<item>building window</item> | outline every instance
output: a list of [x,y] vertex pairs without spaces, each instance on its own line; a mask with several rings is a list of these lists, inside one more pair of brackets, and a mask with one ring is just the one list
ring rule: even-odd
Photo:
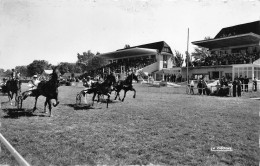
[[220,77],[219,78],[220,74],[219,76],[219,71],[213,71],[212,74],[212,78],[215,79],[219,79]]
[[254,67],[254,77],[256,77],[256,79],[260,79],[260,67]]
[[162,52],[171,53],[169,48],[168,47],[164,47],[162,50]]

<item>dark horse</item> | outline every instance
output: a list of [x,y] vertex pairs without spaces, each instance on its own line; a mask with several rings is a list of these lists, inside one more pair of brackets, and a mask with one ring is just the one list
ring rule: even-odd
[[53,69],[53,72],[49,81],[42,81],[38,84],[37,89],[36,89],[22,93],[23,99],[23,100],[27,98],[29,96],[35,96],[35,104],[33,110],[34,111],[36,110],[36,106],[38,97],[42,95],[42,96],[46,97],[46,100],[44,104],[44,113],[46,113],[46,107],[48,103],[49,109],[49,116],[51,116],[52,103],[51,100],[54,99],[56,100],[56,104],[53,103],[54,108],[55,107],[59,104],[58,97],[58,93],[59,79],[58,73],[59,73],[57,69]]
[[9,100],[10,102],[11,100],[11,106],[12,104],[12,100],[14,96],[14,94],[16,95],[15,100],[16,102],[14,103],[17,103],[17,97],[18,95],[21,91],[21,81],[17,80],[17,79],[15,80],[11,79],[13,80],[8,80],[6,83],[5,92],[7,92]]
[[104,82],[100,83],[98,82],[94,83],[93,87],[89,90],[90,92],[88,93],[94,93],[93,98],[92,96],[92,101],[93,101],[92,105],[94,105],[94,100],[96,96],[97,95],[98,95],[98,99],[97,102],[101,101],[100,100],[100,95],[106,95],[107,97],[107,107],[108,109],[108,105],[110,98],[111,92],[113,91],[113,87],[112,86],[116,83],[116,79],[114,75],[108,75]]
[[[137,77],[134,73],[131,73],[131,74],[127,76],[127,78],[123,81],[119,81],[115,87],[116,95],[115,100],[116,100],[118,96],[119,98],[119,100],[124,101],[124,100],[126,96],[126,92],[130,90],[130,91],[134,91],[133,99],[134,98],[136,97],[136,90],[133,88],[132,81],[135,80],[138,82],[139,81]],[[124,96],[122,100],[120,98],[120,94],[119,94],[122,89],[124,90]]]

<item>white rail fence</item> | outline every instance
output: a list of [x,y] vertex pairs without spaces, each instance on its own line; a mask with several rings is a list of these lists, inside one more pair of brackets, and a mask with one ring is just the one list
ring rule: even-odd
[[9,151],[15,158],[18,163],[22,166],[30,166],[30,164],[18,153],[15,149],[4,137],[0,132],[0,141],[4,146],[5,144],[5,146]]

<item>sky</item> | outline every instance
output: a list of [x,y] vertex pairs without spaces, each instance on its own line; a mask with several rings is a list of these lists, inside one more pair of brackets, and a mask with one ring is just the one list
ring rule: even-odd
[[63,62],[75,63],[77,60],[77,53],[81,54],[90,50],[94,53],[98,52],[103,53],[111,52],[122,48],[127,44],[133,46],[155,42],[164,41],[170,46],[172,50],[176,50],[184,54],[187,49],[188,29],[189,27],[189,40],[188,48],[189,52],[193,51],[195,46],[190,42],[202,40],[207,36],[213,38],[222,28],[260,20],[260,0],[0,0],[0,68],[7,69],[15,68],[15,66],[29,65],[34,60],[45,60],[54,65]]

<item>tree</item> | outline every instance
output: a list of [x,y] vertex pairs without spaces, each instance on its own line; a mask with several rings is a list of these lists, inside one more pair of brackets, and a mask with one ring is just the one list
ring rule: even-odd
[[59,63],[57,67],[58,67],[59,70],[62,75],[65,73],[69,73],[67,72],[72,73],[73,72],[74,74],[75,70],[74,72],[75,64],[70,63],[66,62],[62,62],[60,63]]
[[106,60],[98,55],[101,53],[97,52],[97,55],[94,55],[90,50],[86,53],[87,52],[83,52],[83,55],[77,54],[78,55],[78,59],[76,65],[76,66],[80,66],[82,72],[83,71],[87,71],[94,70],[103,66],[106,65]]
[[0,76],[4,76],[5,74],[5,70],[1,68],[0,69]]
[[44,70],[49,69],[51,69],[52,65],[47,62],[48,61],[42,60],[34,60],[32,63],[27,66],[28,74],[30,76],[32,76],[36,74],[42,74]]
[[78,60],[76,61],[79,63],[85,63],[89,60],[94,57],[94,54],[90,51],[92,50],[88,50],[88,52],[83,52],[83,53],[81,56],[78,52],[77,56]]
[[130,48],[130,45],[129,44],[125,44],[124,48]]
[[88,52],[83,52],[83,53],[81,56],[78,52],[77,57],[78,59],[76,64],[80,66],[82,70],[83,71],[90,70],[90,63],[89,65],[90,59],[91,59],[95,56],[94,55],[89,49]]
[[8,69],[4,72],[4,76],[7,77],[11,76],[12,71],[9,69]]
[[15,69],[17,72],[20,72],[21,76],[25,77],[29,75],[28,74],[27,66],[16,66]]
[[103,66],[107,65],[107,61],[103,58],[99,56],[98,57],[97,55],[93,57],[90,61],[91,70],[95,70],[102,67]]
[[184,61],[183,56],[180,52],[175,50],[175,56],[172,57],[172,59],[175,63],[176,67],[182,67],[183,61]]
[[[194,59],[193,62],[195,66],[205,65],[204,64],[206,59],[211,56],[210,53],[207,48],[199,47],[197,47],[193,50],[195,51],[191,53],[191,55]],[[211,39],[210,37],[206,37],[203,39],[207,40]]]

